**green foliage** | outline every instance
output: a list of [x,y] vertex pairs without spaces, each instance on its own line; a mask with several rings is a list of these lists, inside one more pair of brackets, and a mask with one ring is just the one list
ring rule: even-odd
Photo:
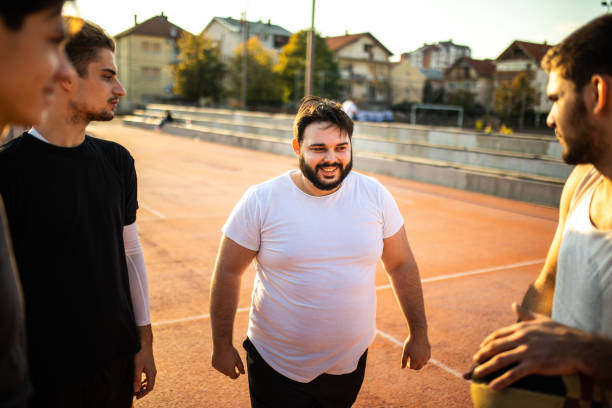
[[477,106],[474,93],[464,89],[460,89],[453,92],[446,94],[446,103],[450,105],[461,106],[466,113],[473,113],[476,109]]
[[428,104],[440,104],[444,102],[444,88],[440,87],[435,90],[430,80],[426,80],[424,85],[423,92],[423,103]]
[[[301,30],[291,36],[287,45],[282,49],[278,63],[275,68],[280,76],[283,95],[283,101],[287,103],[299,101],[304,96],[305,84],[305,70],[308,30]],[[313,94],[334,99],[339,99],[339,80],[340,76],[337,63],[332,52],[327,46],[326,40],[315,32],[315,54],[313,83]]]
[[526,72],[521,72],[515,76],[512,81],[502,81],[495,91],[493,108],[502,120],[506,121],[517,118],[521,118],[526,113],[532,111],[536,101],[536,91],[531,85],[531,75]]
[[[247,60],[247,106],[251,107],[264,106],[279,106],[282,102],[282,90],[279,76],[274,69],[274,57],[272,52],[268,51],[262,46],[257,37],[252,37],[247,44],[248,55]],[[230,95],[238,99],[241,97],[244,50],[244,44],[236,48],[234,57],[231,59],[229,71],[230,79]]]
[[189,100],[196,101],[203,97],[211,99],[218,103],[223,93],[222,80],[226,73],[225,65],[221,62],[219,49],[214,44],[212,40],[204,36],[196,36],[186,33],[178,40],[178,45],[180,52],[178,58],[179,62],[174,65],[173,73],[174,75],[174,91]]

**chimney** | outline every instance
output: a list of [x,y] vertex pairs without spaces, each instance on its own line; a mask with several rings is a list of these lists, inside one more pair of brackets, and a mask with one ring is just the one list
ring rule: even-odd
[[269,27],[271,24],[271,19],[268,19],[267,24]]
[[134,25],[138,25],[137,14],[134,14]]
[[165,18],[166,16],[165,17],[163,10],[160,15],[162,15],[160,16]]
[[349,31],[347,30],[345,30],[345,35],[348,36],[349,35]]

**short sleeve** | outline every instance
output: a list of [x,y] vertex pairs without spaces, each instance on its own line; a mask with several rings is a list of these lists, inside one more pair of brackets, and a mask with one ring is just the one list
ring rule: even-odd
[[383,238],[388,238],[397,233],[404,223],[404,220],[394,199],[389,191],[381,184],[380,189],[381,202],[383,215]]
[[137,177],[133,158],[128,153],[126,158],[127,162],[125,169],[126,174],[124,175],[125,179],[126,192],[125,199],[125,206],[124,225],[132,225],[136,220],[136,213],[138,208],[137,193]]
[[259,251],[261,232],[261,219],[256,191],[254,187],[250,187],[236,205],[222,228],[223,234],[238,244],[248,249],[255,251]]

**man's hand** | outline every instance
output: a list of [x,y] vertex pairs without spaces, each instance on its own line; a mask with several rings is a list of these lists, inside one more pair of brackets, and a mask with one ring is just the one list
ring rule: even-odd
[[490,388],[497,390],[503,389],[521,378],[531,374],[552,375],[574,374],[580,371],[580,352],[583,341],[584,333],[558,323],[543,315],[532,313],[521,307],[515,302],[512,306],[520,322],[497,330],[492,333],[481,343],[479,351],[473,357],[474,362],[480,364],[473,370],[473,377],[483,377],[510,365],[517,365],[489,383]]
[[[154,360],[152,342],[153,338],[152,334],[151,325],[138,327],[141,339],[141,350],[135,355],[134,362],[134,377],[133,384],[134,394],[138,400],[142,398],[152,391],[154,387],[157,372]],[[142,378],[144,373],[144,379]]]
[[426,335],[424,336],[415,336],[409,335],[404,342],[401,366],[404,369],[407,365],[408,359],[410,359],[409,367],[410,369],[419,370],[425,366],[429,360],[431,355],[429,342]]
[[221,373],[233,379],[237,379],[240,374],[245,374],[244,366],[238,351],[232,346],[227,347],[219,347],[214,349],[212,356],[212,366]]

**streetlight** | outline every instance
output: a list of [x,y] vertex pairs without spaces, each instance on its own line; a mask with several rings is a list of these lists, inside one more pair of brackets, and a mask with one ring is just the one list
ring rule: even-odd
[[606,7],[606,14],[608,14],[611,6],[612,6],[612,1],[602,1],[601,4],[602,6]]

